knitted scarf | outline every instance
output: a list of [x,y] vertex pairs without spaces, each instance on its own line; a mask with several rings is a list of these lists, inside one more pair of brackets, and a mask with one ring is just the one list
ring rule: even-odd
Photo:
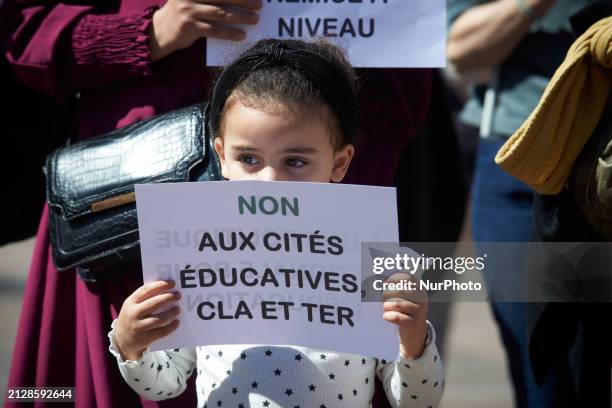
[[573,43],[564,61],[555,73],[548,85],[538,105],[521,127],[511,136],[498,152],[495,160],[505,171],[523,181],[542,194],[556,194],[561,191],[569,174],[575,160],[598,123],[612,86],[612,35],[612,16],[599,21],[593,25]]

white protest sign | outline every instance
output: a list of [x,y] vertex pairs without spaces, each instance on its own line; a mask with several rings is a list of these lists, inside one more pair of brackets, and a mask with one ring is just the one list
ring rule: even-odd
[[199,345],[245,344],[292,345],[392,359],[398,356],[398,327],[383,320],[381,302],[361,302],[360,242],[397,242],[398,238],[395,188],[298,182],[231,181],[226,182],[176,183],[135,185],[144,282],[172,278],[182,295],[179,304],[181,309],[179,329],[171,335],[154,343],[150,349],[160,350]]
[[446,0],[264,0],[262,8],[259,13],[259,22],[254,26],[240,26],[247,34],[246,40],[240,43],[224,40],[208,38],[206,64],[215,66],[224,65],[258,40],[265,38],[294,39],[306,40],[324,37],[342,47],[347,52],[350,62],[356,67],[445,67],[446,19]]

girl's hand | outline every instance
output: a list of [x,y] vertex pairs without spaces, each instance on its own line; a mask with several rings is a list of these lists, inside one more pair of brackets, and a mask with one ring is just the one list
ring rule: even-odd
[[[416,359],[423,353],[427,334],[427,322],[428,305],[427,292],[416,289],[413,291],[385,291],[383,295],[383,318],[387,321],[399,325],[400,347],[400,352],[403,357],[410,359]],[[399,282],[403,280],[418,281],[413,276],[403,273],[397,273],[390,277],[386,282]]]
[[150,44],[151,52],[151,61],[156,61],[178,50],[189,47],[198,39],[202,37],[208,37],[238,41],[243,40],[246,36],[244,31],[227,27],[228,24],[248,24],[253,25],[257,23],[259,18],[256,12],[262,5],[262,0],[168,0],[166,4],[154,13],[151,26]]
[[175,319],[181,309],[176,305],[156,315],[155,311],[176,301],[180,298],[180,294],[176,292],[161,293],[174,287],[174,281],[154,281],[140,287],[124,301],[115,328],[115,341],[123,360],[138,360],[141,356],[143,351],[153,342],[168,335],[177,329],[179,321]]

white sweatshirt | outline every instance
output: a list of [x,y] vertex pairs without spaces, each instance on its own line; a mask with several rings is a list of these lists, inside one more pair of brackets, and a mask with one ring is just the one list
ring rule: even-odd
[[444,371],[435,343],[435,331],[428,321],[428,333],[424,353],[417,359],[409,360],[402,357],[397,361],[387,361],[351,354],[330,352],[295,346],[239,345],[205,346],[153,352],[145,351],[138,361],[123,361],[117,349],[114,339],[115,319],[109,333],[110,351],[116,357],[121,374],[125,380],[137,393],[150,400],[163,400],[179,395],[185,390],[187,379],[197,371],[196,385],[199,408],[276,408],[281,407],[296,408],[369,407],[374,393],[374,374],[382,381],[387,397],[392,407],[435,407],[440,401],[444,387]]

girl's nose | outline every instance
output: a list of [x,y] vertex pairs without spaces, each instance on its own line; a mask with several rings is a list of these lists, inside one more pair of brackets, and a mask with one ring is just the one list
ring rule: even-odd
[[282,177],[281,173],[271,166],[268,166],[258,172],[258,176],[257,179],[261,181],[281,181]]

